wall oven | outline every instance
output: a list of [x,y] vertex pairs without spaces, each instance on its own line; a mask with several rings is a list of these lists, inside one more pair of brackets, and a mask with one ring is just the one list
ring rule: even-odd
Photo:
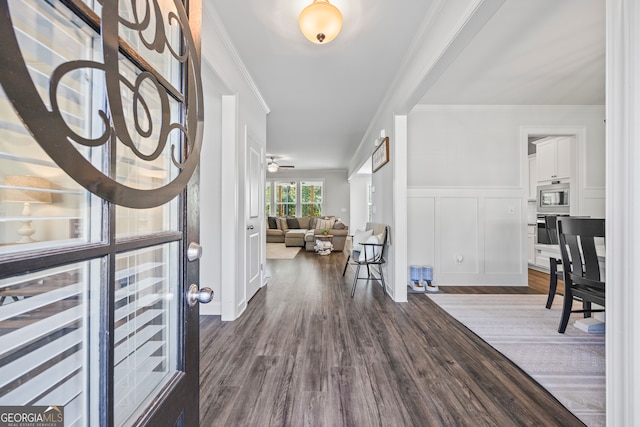
[[537,187],[537,195],[536,199],[537,203],[537,214],[562,214],[566,215],[570,214],[570,183],[557,183],[555,184],[545,185]]

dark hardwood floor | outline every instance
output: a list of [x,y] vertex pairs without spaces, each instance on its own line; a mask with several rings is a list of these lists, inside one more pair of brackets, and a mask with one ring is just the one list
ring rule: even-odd
[[[325,257],[303,251],[293,260],[268,260],[266,269],[273,279],[251,301],[245,313],[234,322],[221,322],[219,315],[201,319],[201,346],[200,413],[202,426],[576,426],[584,425],[542,388],[508,360],[421,294],[410,294],[408,303],[397,304],[384,295],[377,282],[360,281],[354,298],[350,298],[353,270],[342,276],[345,259],[339,252]],[[484,292],[546,292],[545,288],[486,288]],[[446,287],[445,292],[465,290]]]

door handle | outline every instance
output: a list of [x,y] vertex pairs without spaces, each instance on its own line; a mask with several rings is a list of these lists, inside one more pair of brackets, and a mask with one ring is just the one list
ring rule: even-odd
[[205,287],[201,289],[195,284],[191,284],[188,291],[187,296],[187,300],[190,307],[192,307],[198,303],[206,304],[212,301],[214,295],[214,291],[211,288]]
[[254,226],[253,225],[249,225],[248,227],[247,225],[247,230],[253,230],[254,228]]

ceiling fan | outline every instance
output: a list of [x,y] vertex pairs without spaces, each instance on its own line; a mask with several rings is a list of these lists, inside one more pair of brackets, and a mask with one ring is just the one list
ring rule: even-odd
[[271,157],[267,157],[271,160],[267,163],[267,170],[272,173],[278,172],[277,171],[281,168],[293,168],[296,166],[290,165],[280,165],[275,161],[275,157],[273,156],[269,156]]

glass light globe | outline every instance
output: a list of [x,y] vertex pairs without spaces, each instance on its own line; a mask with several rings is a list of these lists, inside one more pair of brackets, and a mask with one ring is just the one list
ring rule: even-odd
[[338,8],[330,4],[328,0],[314,0],[312,4],[303,9],[299,16],[299,25],[302,32],[307,39],[317,44],[326,44],[333,40],[340,32],[342,25],[342,15]]
[[277,172],[279,168],[278,164],[272,161],[273,162],[268,163],[267,168],[268,171],[272,173],[273,173]]

